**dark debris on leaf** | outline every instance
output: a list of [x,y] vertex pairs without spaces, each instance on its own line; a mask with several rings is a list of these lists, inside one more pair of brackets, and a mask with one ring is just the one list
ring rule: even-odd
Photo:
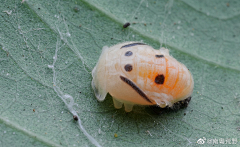
[[75,115],[73,115],[73,119],[76,121],[78,121],[78,117]]
[[124,24],[123,27],[124,28],[128,28],[126,27],[130,26],[130,23],[128,22]]

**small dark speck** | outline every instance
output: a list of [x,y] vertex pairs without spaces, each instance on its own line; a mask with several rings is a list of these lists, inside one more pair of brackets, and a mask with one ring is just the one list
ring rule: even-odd
[[72,9],[76,12],[79,12],[81,10],[77,7],[75,7]]
[[76,121],[78,121],[78,117],[75,115],[73,115],[73,119]]
[[190,111],[193,112],[193,110]]
[[220,108],[223,109],[223,107]]
[[113,39],[112,37],[111,40]]
[[184,117],[186,114],[187,113],[184,113]]
[[135,17],[135,19],[138,19],[138,17]]
[[38,8],[39,10],[41,9],[39,8]]
[[25,111],[25,109],[22,110]]
[[234,38],[236,35],[233,35]]
[[144,23],[144,27],[145,26],[148,24]]
[[152,25],[152,23],[149,24]]
[[82,93],[80,92],[79,92],[80,94]]
[[225,4],[227,5],[227,7],[231,6],[228,4],[230,3]]
[[35,112],[35,109],[33,109],[33,112]]
[[126,27],[130,26],[130,23],[128,22],[124,24],[123,27],[124,28],[128,28]]

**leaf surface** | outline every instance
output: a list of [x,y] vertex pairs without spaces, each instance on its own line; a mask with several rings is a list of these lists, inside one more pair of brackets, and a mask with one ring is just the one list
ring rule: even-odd
[[[69,0],[49,1],[30,0],[24,1],[9,0],[3,2],[0,6],[0,98],[0,146],[7,146],[151,146],[198,146],[197,140],[204,137],[206,138],[204,145],[213,145],[217,140],[220,145],[239,144],[235,139],[239,139],[240,131],[240,51],[239,47],[240,39],[240,2],[236,0],[229,2],[215,0],[211,1],[171,0],[153,1],[103,0],[73,1]],[[193,74],[195,86],[191,101],[188,107],[179,111],[155,115],[149,112],[149,108],[134,106],[133,112],[127,114],[123,109],[117,110],[113,107],[112,99],[109,94],[104,102],[97,102],[91,87],[91,71],[97,62],[103,46],[111,46],[125,41],[142,41],[158,49],[163,46],[169,49],[172,56],[186,65]],[[128,21],[132,24],[127,28],[123,30],[122,25]],[[73,115],[77,115],[80,119],[76,123],[73,119]]]

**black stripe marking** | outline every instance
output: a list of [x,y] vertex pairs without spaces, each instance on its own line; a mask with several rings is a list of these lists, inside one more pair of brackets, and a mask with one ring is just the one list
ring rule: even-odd
[[131,43],[133,44],[128,44],[121,47],[120,49],[129,47],[139,45],[147,45],[143,43]]
[[155,55],[156,58],[160,58],[164,57],[164,55]]
[[153,103],[151,101],[140,88],[135,85],[132,81],[122,76],[120,76],[121,80],[128,84],[130,86],[141,96],[147,101],[151,103]]

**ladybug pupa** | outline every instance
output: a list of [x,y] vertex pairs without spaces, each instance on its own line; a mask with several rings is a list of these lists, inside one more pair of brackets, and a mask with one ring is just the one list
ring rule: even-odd
[[96,97],[99,101],[103,101],[108,93],[112,96],[114,105],[115,108],[120,109],[124,103],[126,113],[132,111],[133,105],[157,105],[162,108],[169,107],[173,107],[174,104],[185,101],[189,102],[193,90],[194,84],[192,75],[186,66],[176,60],[176,59],[169,55],[168,49],[162,48],[156,50],[146,44],[137,42],[125,42],[109,47],[103,47],[99,60],[92,72],[92,87]]

